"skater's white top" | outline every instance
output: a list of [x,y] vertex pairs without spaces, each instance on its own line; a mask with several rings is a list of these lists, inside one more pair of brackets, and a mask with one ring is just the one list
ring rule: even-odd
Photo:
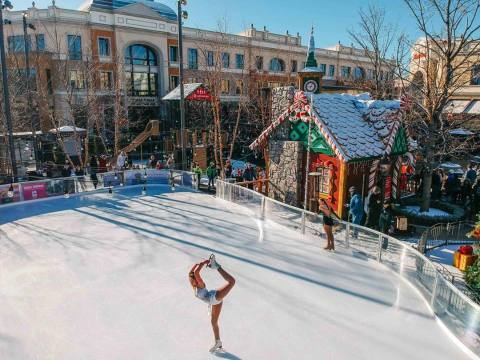
[[[465,355],[438,325],[421,297],[405,282],[377,262],[353,256],[350,251],[340,248],[334,253],[323,251],[324,239],[302,240],[297,233],[275,224],[258,222],[247,209],[204,194],[189,192],[168,192],[168,187],[149,187],[149,196],[140,196],[141,188],[125,189],[111,197],[106,193],[26,203],[22,205],[0,208],[0,359],[106,359],[186,359],[190,360],[215,358],[242,359],[467,359]],[[188,281],[188,272],[193,263],[208,257],[213,251],[219,263],[237,279],[236,285],[224,302],[220,320],[221,337],[226,352],[211,355],[207,351],[214,343],[206,304],[196,298]],[[205,269],[203,275],[209,290],[225,283],[216,271]]]

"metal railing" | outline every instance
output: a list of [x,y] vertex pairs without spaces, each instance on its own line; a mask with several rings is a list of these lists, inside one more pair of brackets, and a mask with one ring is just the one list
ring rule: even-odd
[[423,232],[418,242],[417,249],[423,254],[430,250],[441,246],[461,244],[473,244],[479,241],[472,238],[469,238],[465,235],[472,230],[473,226],[470,222],[460,221],[459,222],[443,223],[436,224]]
[[103,189],[135,185],[161,184],[177,186],[185,186],[191,188],[196,186],[193,173],[179,170],[170,170],[140,169],[138,170],[129,170],[100,173],[96,174],[96,178],[89,175],[60,178],[46,178],[39,180],[12,184],[0,185],[0,204],[4,204],[21,202],[60,196],[69,196],[73,194],[80,193],[90,192]]
[[[454,286],[451,282],[444,278],[431,261],[412,247],[392,237],[367,228],[342,221],[336,224],[337,229],[336,240],[342,245],[379,262],[415,287],[428,303],[438,319],[464,344],[467,350],[478,356],[480,355],[480,306]],[[245,206],[256,214],[259,219],[270,220],[289,228],[298,230],[299,237],[318,237],[322,227],[322,216],[290,206],[262,195],[249,189],[217,179],[217,197],[221,199]]]

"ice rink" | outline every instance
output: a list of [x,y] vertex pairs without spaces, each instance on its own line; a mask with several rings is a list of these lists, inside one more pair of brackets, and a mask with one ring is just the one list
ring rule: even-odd
[[[323,251],[324,239],[302,239],[298,233],[276,224],[260,222],[248,209],[217,199],[210,195],[186,191],[170,192],[168,187],[149,187],[147,196],[140,196],[140,188],[126,188],[112,196],[104,193],[34,202],[0,208],[0,359],[116,360],[121,359],[294,359],[468,359],[465,355],[438,325],[423,300],[409,285],[376,261],[352,255],[352,251],[339,246],[335,253]],[[213,340],[207,306],[194,296],[187,277],[192,264],[208,257],[213,251],[220,264],[237,279],[236,285],[225,300],[220,320],[220,329],[225,352],[213,355],[208,352]],[[203,274],[209,289],[224,283],[217,271],[206,269]]]

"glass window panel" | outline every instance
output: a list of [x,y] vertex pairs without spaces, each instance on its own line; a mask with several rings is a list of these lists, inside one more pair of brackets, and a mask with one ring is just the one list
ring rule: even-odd
[[176,46],[170,46],[169,49],[169,58],[171,62],[177,62],[178,60],[178,47]]
[[329,65],[329,75],[330,77],[334,77],[335,75],[335,66],[333,65]]
[[35,35],[36,39],[36,50],[39,51],[44,51],[45,49],[45,39],[44,34],[37,34]]
[[239,69],[244,69],[244,55],[242,54],[236,54],[236,68]]
[[82,56],[81,43],[81,37],[77,35],[68,35],[67,39],[68,43],[68,49],[69,59],[72,60],[80,60]]
[[223,68],[229,68],[230,64],[230,54],[228,53],[222,53],[222,64]]
[[214,65],[214,52],[212,51],[208,51],[207,54],[207,66],[213,67]]
[[106,38],[99,38],[98,41],[99,51],[99,55],[102,56],[110,56],[110,39]]

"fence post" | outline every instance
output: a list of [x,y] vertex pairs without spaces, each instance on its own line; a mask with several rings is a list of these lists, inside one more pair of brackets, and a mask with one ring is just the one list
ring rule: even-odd
[[379,234],[378,239],[378,248],[377,261],[381,262],[382,248],[383,238],[383,234]]
[[438,274],[436,270],[434,269],[435,280],[434,281],[432,292],[432,297],[430,303],[431,306],[433,311],[435,312],[434,306],[434,302],[437,294],[438,276]]
[[266,200],[265,202],[265,197],[262,196],[261,200],[260,215],[260,219],[263,220],[265,216],[265,206]]
[[301,233],[304,234],[305,234],[306,219],[306,215],[304,211],[302,211],[301,226]]
[[348,249],[350,246],[349,242],[350,232],[350,224],[351,223],[347,222],[346,227],[345,244],[346,248]]

